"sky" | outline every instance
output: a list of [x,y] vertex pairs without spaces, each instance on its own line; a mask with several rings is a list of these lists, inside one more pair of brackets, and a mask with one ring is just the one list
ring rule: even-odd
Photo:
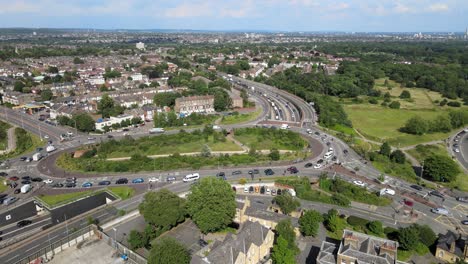
[[234,30],[307,31],[381,32],[426,32],[430,31],[463,32],[468,25],[468,0],[164,0],[11,0],[0,0],[0,27],[65,28],[128,29],[181,29],[204,30]]

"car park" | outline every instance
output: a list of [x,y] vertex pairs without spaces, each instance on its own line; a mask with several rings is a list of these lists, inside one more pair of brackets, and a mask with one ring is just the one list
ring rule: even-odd
[[132,182],[132,183],[137,184],[145,182],[144,181],[144,179],[142,178],[135,178],[137,179],[133,179]]
[[101,181],[97,184],[100,185],[109,185],[112,183],[110,181],[106,180],[102,181]]
[[128,179],[126,178],[121,178],[117,180],[116,183],[117,184],[127,184],[128,183]]
[[313,164],[309,162],[310,163],[306,163],[304,167],[307,168],[309,168],[313,166]]
[[159,178],[155,177],[150,177],[148,180],[148,182],[152,183],[155,182],[159,182]]
[[18,222],[17,225],[18,228],[22,228],[23,227],[31,224],[33,222],[30,220],[22,220]]
[[90,182],[86,182],[82,184],[82,186],[83,188],[87,188],[92,187],[93,184]]
[[418,185],[414,185],[414,184],[410,186],[412,188],[416,190],[421,191],[423,190],[423,187]]

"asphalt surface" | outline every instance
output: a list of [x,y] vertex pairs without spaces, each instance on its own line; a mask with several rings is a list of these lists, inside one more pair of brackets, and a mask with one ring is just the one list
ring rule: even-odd
[[[450,151],[454,157],[458,160],[465,170],[465,172],[468,172],[468,133],[467,133],[463,130],[462,130],[450,138]],[[459,147],[454,147],[455,144],[459,145],[457,146]],[[457,148],[458,152],[455,151]]]

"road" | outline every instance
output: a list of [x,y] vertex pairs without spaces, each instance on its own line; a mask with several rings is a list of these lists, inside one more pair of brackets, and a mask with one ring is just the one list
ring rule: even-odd
[[[463,131],[458,132],[449,139],[450,145],[448,146],[449,150],[453,157],[455,157],[464,169],[466,174],[467,172],[468,174],[468,134],[465,130],[461,130]],[[458,152],[454,151],[458,149]]]

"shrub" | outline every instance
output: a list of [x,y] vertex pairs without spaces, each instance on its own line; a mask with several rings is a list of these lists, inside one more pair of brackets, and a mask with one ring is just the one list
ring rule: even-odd
[[392,101],[389,105],[390,108],[395,109],[399,109],[400,107],[400,103],[397,101]]
[[367,101],[371,104],[378,104],[378,102],[375,98],[371,98]]
[[450,101],[452,102],[448,102],[447,105],[453,107],[461,107],[461,103],[456,101]]
[[369,222],[369,220],[365,219],[355,216],[352,215],[347,218],[347,223],[351,225],[352,226],[356,227],[360,227],[365,228],[366,226]]

